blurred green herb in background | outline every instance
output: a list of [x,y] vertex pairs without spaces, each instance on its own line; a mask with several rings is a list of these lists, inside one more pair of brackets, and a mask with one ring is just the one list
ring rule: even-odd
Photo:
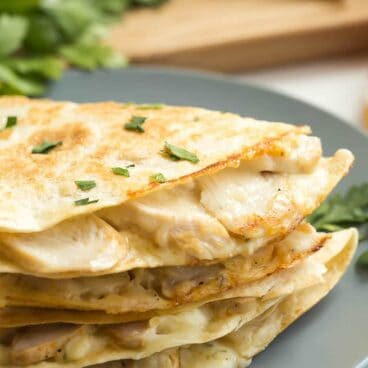
[[127,66],[127,61],[122,55],[103,43],[109,27],[112,23],[119,20],[125,11],[135,6],[156,6],[165,0],[14,0],[10,1],[0,0],[0,94],[21,94],[31,96],[43,95],[48,81],[60,78],[66,66],[69,65],[88,70],[93,70],[100,67],[105,68],[115,68]]
[[[308,221],[319,231],[331,232],[341,230],[350,227],[357,227],[360,234],[360,240],[364,240],[367,239],[368,221],[368,183],[365,183],[358,186],[354,186],[344,195],[337,194],[333,196],[319,207],[313,214],[309,216]],[[358,266],[368,267],[368,251],[364,251],[357,260]]]

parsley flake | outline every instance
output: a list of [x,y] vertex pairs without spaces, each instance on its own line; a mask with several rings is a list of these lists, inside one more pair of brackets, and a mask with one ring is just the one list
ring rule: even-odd
[[50,151],[58,146],[60,146],[62,145],[62,141],[54,142],[52,142],[45,140],[40,145],[33,147],[32,152],[32,154],[46,154]]
[[118,167],[114,167],[111,169],[114,174],[117,175],[128,177],[130,177],[130,174],[128,169],[126,168]]
[[149,177],[151,182],[164,183],[167,181],[166,177],[161,173],[156,173],[154,174]]
[[176,161],[179,160],[184,160],[189,161],[193,163],[197,163],[199,162],[199,158],[195,154],[188,151],[184,149],[165,142],[165,146],[164,151],[171,159]]
[[96,182],[91,180],[87,180],[85,181],[75,181],[75,183],[79,189],[81,189],[83,191],[88,191],[95,187],[96,187]]
[[140,116],[135,116],[133,115],[128,123],[125,124],[124,127],[127,130],[135,131],[141,133],[145,132],[142,126],[148,118]]
[[89,199],[89,197],[85,198],[82,199],[78,200],[77,200],[74,202],[76,206],[82,206],[91,204],[96,203],[99,201],[98,199],[92,200]]
[[3,130],[14,127],[17,123],[17,117],[15,116],[8,116],[7,119],[6,123],[3,129],[1,130]]
[[112,172],[116,175],[124,176],[126,177],[130,177],[129,168],[135,167],[135,165],[134,164],[130,164],[124,168],[120,167],[115,167],[111,168]]

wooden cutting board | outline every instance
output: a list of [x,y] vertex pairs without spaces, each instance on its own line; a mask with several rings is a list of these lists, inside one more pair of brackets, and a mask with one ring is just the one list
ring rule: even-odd
[[156,9],[138,9],[128,13],[121,22],[113,28],[109,43],[131,58],[132,62],[175,65],[222,71],[237,71],[301,60],[362,51],[368,51],[368,0],[171,0]]

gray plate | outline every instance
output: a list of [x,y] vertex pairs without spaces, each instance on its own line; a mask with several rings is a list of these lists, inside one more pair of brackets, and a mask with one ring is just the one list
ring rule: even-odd
[[[126,70],[93,72],[93,74],[71,71],[58,83],[52,86],[49,94],[51,98],[78,101],[101,101],[106,100],[129,101],[144,103],[162,102],[167,104],[192,105],[233,112],[262,119],[295,123],[306,123],[312,126],[314,133],[322,138],[325,151],[328,155],[341,146],[351,149],[357,158],[354,168],[337,190],[343,190],[354,184],[358,184],[368,180],[367,164],[368,158],[368,140],[364,135],[337,118],[329,114],[297,100],[255,87],[238,83],[229,78],[175,70],[136,68],[130,68]],[[360,272],[352,265],[339,285],[320,303],[295,323],[274,341],[269,348],[254,360],[252,368],[285,368],[289,367],[308,368],[347,368],[368,366],[368,273]],[[358,252],[359,254],[368,244],[362,244]]]

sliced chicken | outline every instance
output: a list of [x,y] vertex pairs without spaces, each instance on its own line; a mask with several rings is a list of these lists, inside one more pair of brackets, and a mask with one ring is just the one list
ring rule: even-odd
[[111,325],[102,329],[116,341],[114,342],[121,346],[125,347],[123,348],[135,349],[143,347],[144,343],[144,335],[148,328],[148,321],[139,321],[130,323]]
[[[288,233],[320,204],[351,166],[354,157],[349,151],[339,150],[333,157],[320,159],[318,164],[310,174],[262,172],[250,170],[246,161],[237,168],[227,168],[213,175],[208,175],[175,187],[154,192],[141,198],[128,201],[123,205],[105,209],[96,213],[100,218],[92,215],[71,219],[40,233],[22,234],[0,234],[0,251],[9,261],[35,275],[50,275],[54,277],[67,277],[120,272],[139,267],[155,267],[169,265],[195,264],[200,260],[217,260],[234,256],[238,254],[250,254],[270,241],[281,237]],[[0,271],[25,273],[17,268],[11,269],[11,264],[0,262]]]
[[183,250],[190,256],[197,258],[209,258],[215,252],[223,252],[227,244],[234,242],[225,227],[213,216],[209,215],[199,202],[199,195],[193,182],[169,189],[155,192],[141,199],[129,201],[123,206],[103,210],[98,214],[107,222],[120,231],[132,227],[141,235],[152,240],[162,248],[175,248]]
[[105,222],[93,215],[79,217],[77,221],[73,219],[65,221],[43,232],[26,234],[1,234],[0,238],[1,248],[0,253],[2,253],[9,259],[15,259],[17,263],[26,269],[37,272],[42,272],[63,273],[75,271],[91,270],[95,272],[99,272],[113,268],[126,254],[127,250],[127,246],[117,232]]
[[83,331],[83,326],[67,324],[56,324],[54,325],[44,325],[28,327],[18,332],[14,338],[11,347],[10,355],[12,363],[18,365],[27,365],[43,361],[55,357],[62,348],[70,339]]
[[339,150],[333,157],[321,159],[319,164],[311,174],[294,174],[262,173],[249,171],[246,165],[242,164],[238,169],[226,169],[213,176],[208,176],[198,179],[201,190],[201,204],[230,231],[248,238],[260,237],[280,233],[293,226],[317,208],[327,195],[347,172],[353,161],[353,155],[348,150]]

